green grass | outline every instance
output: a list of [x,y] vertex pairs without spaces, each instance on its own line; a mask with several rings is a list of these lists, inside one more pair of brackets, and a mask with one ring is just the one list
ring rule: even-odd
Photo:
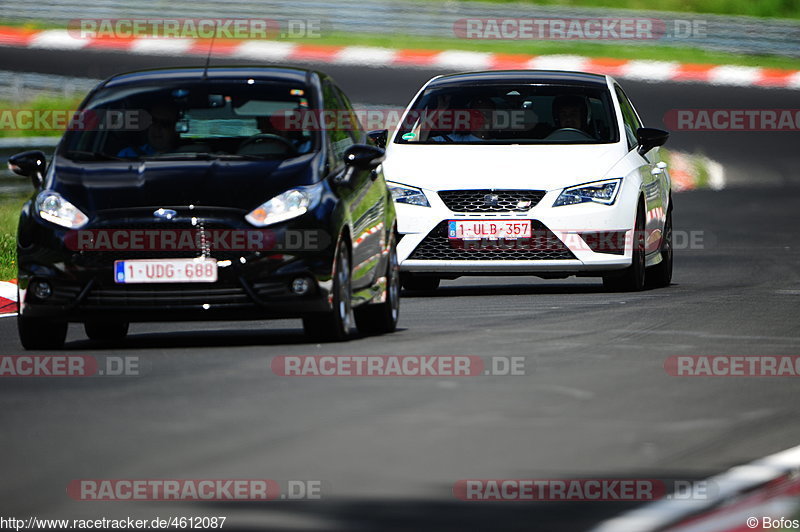
[[[614,8],[680,12],[691,13],[702,13],[728,15],[741,15],[761,17],[790,18],[800,18],[800,3],[795,0],[660,0],[656,2],[649,0],[479,0],[484,2],[503,3],[516,3],[557,6],[605,8]],[[429,0],[433,1],[453,1],[451,0]]]
[[4,281],[16,278],[17,274],[16,257],[16,234],[18,221],[21,208],[25,201],[29,198],[29,194],[20,192],[15,194],[5,194],[0,197],[0,281]]
[[[608,43],[549,41],[496,41],[460,39],[453,37],[421,37],[397,34],[342,33],[325,32],[320,38],[297,39],[285,39],[292,42],[315,45],[352,45],[435,50],[454,50],[533,55],[570,54],[594,57],[625,59],[673,61],[688,63],[751,66],[800,70],[800,59],[773,55],[748,55],[707,51],[697,48],[653,45],[631,45]],[[24,22],[0,19],[0,25],[18,26],[34,29],[64,28],[51,23]],[[691,2],[687,0],[669,0],[663,5],[682,4],[712,4],[714,0]],[[637,0],[610,0],[610,5],[644,3]],[[800,2],[793,0],[790,5],[798,4],[791,11],[797,13],[796,17],[800,19]],[[755,1],[729,0],[735,3],[761,5]],[[573,0],[577,2],[594,2],[594,0]],[[189,58],[186,63],[192,63],[194,58]]]
[[743,55],[721,52],[712,52],[693,48],[650,45],[637,46],[579,42],[534,41],[484,41],[450,38],[428,38],[399,35],[345,34],[329,33],[320,38],[291,41],[315,45],[350,45],[439,50],[458,50],[512,54],[540,55],[561,54],[571,54],[592,57],[627,59],[673,61],[685,63],[739,65],[800,70],[800,59],[776,56]]
[[[27,115],[19,115],[20,110],[39,112],[40,123],[46,123],[55,125],[51,117],[44,114],[43,111],[69,111],[77,109],[82,97],[75,98],[51,97],[39,97],[29,101],[17,102],[0,100],[0,137],[14,137],[59,136],[63,135],[63,130],[47,128],[37,130],[35,121],[31,121]],[[68,113],[61,116],[65,120],[71,115]]]

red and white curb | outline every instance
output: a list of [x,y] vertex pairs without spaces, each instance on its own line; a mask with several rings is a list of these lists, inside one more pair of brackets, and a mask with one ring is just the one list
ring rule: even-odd
[[4,282],[0,281],[0,318],[17,315],[17,285],[12,282]]
[[590,532],[741,532],[749,530],[763,530],[776,527],[763,527],[763,520],[795,519],[800,508],[800,446],[798,446],[729,470],[706,480],[707,485],[713,488],[706,499],[691,499],[669,498],[651,503],[606,521]]
[[[214,43],[213,56],[258,60],[266,62],[320,62],[344,65],[391,67],[416,67],[449,70],[553,69],[596,72],[623,78],[652,82],[697,82],[715,85],[769,87],[800,89],[800,71],[729,65],[690,64],[680,62],[594,58],[572,55],[544,55],[508,54],[449,50],[395,49],[374,47],[301,44],[283,41],[217,39]],[[10,27],[0,27],[0,46],[63,50],[116,50],[139,54],[179,56],[188,55],[205,55],[209,52],[210,39],[140,38],[76,38],[66,30],[32,30]]]

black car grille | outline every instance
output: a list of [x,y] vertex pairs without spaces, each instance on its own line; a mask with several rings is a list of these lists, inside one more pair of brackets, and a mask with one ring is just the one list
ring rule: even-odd
[[165,310],[179,308],[193,308],[200,309],[205,303],[214,308],[235,308],[252,306],[253,302],[241,287],[213,287],[199,285],[186,285],[138,286],[128,285],[100,287],[92,289],[81,302],[80,307],[114,310],[151,309]]
[[547,192],[536,190],[487,190],[454,190],[440,191],[439,196],[448,208],[454,212],[525,212],[538,204]]
[[[94,234],[92,242],[79,248],[86,265],[103,265],[118,260],[147,259],[190,258],[201,256],[205,252],[216,258],[223,259],[238,258],[247,250],[230,248],[231,239],[222,240],[223,249],[217,249],[214,245],[213,234],[224,235],[226,231],[230,232],[233,228],[219,224],[205,224],[193,226],[189,223],[158,222],[154,223],[116,224],[87,231]],[[116,249],[113,239],[117,231],[131,235],[122,237],[123,247]],[[132,240],[135,234],[144,235],[137,241]],[[164,235],[171,232],[173,240],[167,240]],[[106,238],[102,241],[98,236],[102,232]]]
[[102,284],[92,286],[79,305],[82,309],[141,310],[198,309],[207,304],[211,309],[225,309],[250,308],[258,305],[258,300],[266,303],[271,301],[293,299],[297,297],[289,291],[289,281],[263,281],[253,283],[248,291],[243,286],[227,283],[221,286],[217,283],[135,284],[124,285]]
[[575,259],[574,255],[552,231],[539,221],[533,220],[532,225],[532,238],[513,240],[486,240],[466,241],[449,239],[447,231],[448,224],[445,220],[434,228],[410,255],[409,259],[416,260],[566,260]]

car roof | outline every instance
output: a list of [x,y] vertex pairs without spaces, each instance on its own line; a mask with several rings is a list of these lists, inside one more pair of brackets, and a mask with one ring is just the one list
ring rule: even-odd
[[325,76],[320,73],[306,69],[287,67],[246,65],[248,66],[210,66],[206,69],[202,66],[178,67],[151,69],[118,74],[108,79],[103,83],[102,87],[110,87],[148,83],[155,81],[178,82],[199,81],[205,79],[217,81],[222,80],[239,80],[243,78],[250,78],[258,80],[296,83],[306,85],[310,84],[313,75]]
[[546,70],[506,70],[502,71],[489,71],[469,72],[445,75],[435,78],[429,82],[428,87],[488,84],[504,83],[513,84],[530,84],[579,85],[601,87],[607,87],[608,80],[605,75],[581,72]]

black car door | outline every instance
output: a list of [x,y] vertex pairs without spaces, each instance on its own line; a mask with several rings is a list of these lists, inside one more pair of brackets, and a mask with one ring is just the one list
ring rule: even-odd
[[[384,226],[385,212],[385,186],[381,178],[380,168],[376,171],[359,171],[352,168],[349,184],[340,188],[340,196],[345,200],[352,223],[353,274],[352,281],[354,290],[362,289],[372,285],[376,277],[386,230]],[[331,159],[331,169],[335,172],[343,171],[343,156],[348,147],[365,141],[366,137],[348,99],[331,81],[326,79],[323,83],[323,100],[326,112],[326,131]]]

